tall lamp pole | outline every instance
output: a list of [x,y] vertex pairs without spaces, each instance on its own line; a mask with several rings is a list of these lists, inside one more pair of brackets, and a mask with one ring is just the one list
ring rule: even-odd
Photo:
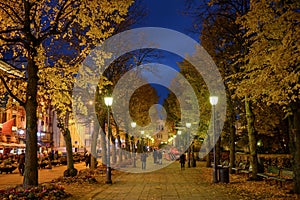
[[191,123],[186,123],[186,126],[188,130],[187,134],[187,138],[188,150],[188,168],[190,168],[190,131]]
[[110,133],[111,135],[110,126],[110,112],[109,107],[112,106],[113,100],[113,98],[111,97],[104,97],[104,100],[107,107],[108,113],[108,122],[107,120],[108,126],[107,143],[107,163],[106,176],[107,180],[106,178],[106,184],[112,184],[111,175],[110,158]]
[[[133,137],[133,150],[132,148],[133,154],[133,166],[135,169],[136,165],[136,159],[135,146],[134,135]],[[136,126],[136,122],[131,122],[131,127],[134,129]]]
[[215,129],[215,107],[218,102],[218,97],[216,96],[211,96],[210,99],[210,104],[212,105],[213,111],[212,113],[213,117],[213,124],[212,122],[213,130],[213,146],[214,144],[213,153],[214,162],[213,171],[213,183],[218,183],[217,165],[216,158],[216,146]]

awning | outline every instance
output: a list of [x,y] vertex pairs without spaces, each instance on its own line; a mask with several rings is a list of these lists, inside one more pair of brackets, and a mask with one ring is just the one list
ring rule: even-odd
[[12,135],[12,128],[15,118],[11,119],[7,121],[4,123],[3,122],[2,129],[2,135]]
[[10,143],[8,143],[0,142],[0,147],[12,147],[25,148],[26,145],[24,144]]

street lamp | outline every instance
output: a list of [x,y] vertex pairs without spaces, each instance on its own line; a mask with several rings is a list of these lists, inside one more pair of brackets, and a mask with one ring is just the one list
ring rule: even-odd
[[109,107],[112,106],[113,100],[113,98],[111,97],[104,97],[104,100],[107,107],[108,113],[108,127],[107,142],[108,146],[107,144],[107,166],[106,175],[107,181],[106,179],[106,184],[112,184],[111,175],[110,158],[110,114]]
[[[133,139],[133,150],[132,148],[133,154],[133,166],[135,169],[136,165],[136,161],[135,157],[136,159],[135,149],[135,145],[134,136],[132,137]],[[134,129],[136,126],[136,122],[131,122],[131,127]]]
[[186,126],[188,128],[187,137],[188,151],[188,168],[190,168],[190,130],[189,130],[191,126],[191,123],[188,123],[187,121]]
[[210,104],[212,105],[213,109],[212,116],[213,114],[213,121],[212,125],[213,133],[213,146],[214,144],[213,153],[214,162],[213,177],[213,183],[217,183],[218,181],[217,169],[216,154],[216,143],[215,139],[216,141],[215,134],[215,107],[218,102],[218,97],[216,96],[211,96],[210,99]]

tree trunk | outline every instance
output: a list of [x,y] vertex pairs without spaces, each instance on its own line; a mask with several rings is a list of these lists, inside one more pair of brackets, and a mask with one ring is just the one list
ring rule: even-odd
[[245,105],[247,124],[247,128],[249,140],[250,154],[250,164],[252,167],[252,179],[257,179],[258,167],[257,149],[256,147],[257,143],[255,127],[254,126],[254,114],[253,114],[250,101],[249,101],[246,96],[245,101]]
[[107,156],[106,158],[107,154],[107,150],[106,143],[107,145],[106,140],[106,134],[104,133],[105,127],[106,126],[102,127],[103,134],[102,132],[101,137],[101,144],[102,150],[101,149],[102,160],[102,164],[105,164],[106,166],[107,162]]
[[230,140],[230,149],[229,166],[230,166],[229,171],[230,173],[234,173],[233,172],[232,168],[235,167],[235,134],[236,130],[235,125],[236,121],[235,120],[235,115],[233,107],[231,98],[229,96],[228,98],[228,111],[229,111],[227,120],[228,120],[230,135],[229,142]]
[[[206,156],[206,167],[211,167],[210,151],[210,150],[207,146],[206,148],[206,152],[208,152]],[[207,141],[210,141],[210,137],[211,136],[207,135]]]
[[72,147],[72,142],[70,132],[68,128],[66,128],[63,135],[64,137],[65,142],[66,146],[67,156],[67,171],[68,169],[70,173],[69,176],[75,176],[78,174],[76,173],[77,174],[70,172],[73,171],[75,169],[74,166],[73,156]]
[[230,166],[229,170],[231,174],[232,172],[233,174],[232,167],[235,167],[235,130],[236,132],[234,125],[231,124],[231,121],[230,124],[230,155],[229,162],[230,160],[229,166]]
[[115,137],[113,136],[111,136],[112,144],[112,162],[114,165],[117,161],[116,148]]
[[142,140],[138,139],[137,144],[137,153],[142,153],[142,150],[141,141]]
[[289,129],[290,137],[290,151],[292,155],[292,161],[294,176],[294,192],[296,195],[297,199],[300,199],[300,122],[300,107],[299,103],[295,105],[294,104],[292,109],[293,115],[291,118],[289,125],[290,131]]
[[195,150],[194,146],[195,148],[194,144],[194,140],[193,140],[191,149],[192,157],[192,167],[196,167],[196,161],[194,153],[195,151]]
[[119,160],[118,158],[118,163],[121,163],[123,159],[122,158],[122,148],[120,135],[120,131],[118,126],[116,126],[116,131],[118,143],[118,150],[119,148],[118,154]]
[[91,149],[91,156],[90,167],[91,169],[95,169],[96,168],[97,156],[97,152],[96,147],[97,149],[97,143],[99,131],[99,124],[97,120],[95,120],[94,123],[94,130],[92,134]]
[[77,175],[77,169],[74,168],[74,164],[72,146],[72,142],[71,138],[70,131],[68,128],[69,118],[69,113],[67,112],[68,113],[64,116],[65,117],[61,116],[57,118],[58,122],[58,127],[62,133],[65,141],[67,154],[67,169],[65,170],[63,175],[66,177],[72,176],[72,177]]
[[218,165],[222,164],[220,163],[221,159],[221,136],[220,136],[217,141],[216,144],[216,161],[217,165]]
[[131,158],[130,149],[130,144],[129,135],[130,134],[126,133],[125,138],[125,146],[126,144],[125,148],[126,152],[125,150],[126,158],[126,159],[130,158],[129,159]]
[[28,65],[27,63],[28,73],[28,82],[26,92],[26,101],[25,105],[26,115],[26,136],[25,169],[23,186],[26,188],[33,186],[38,186],[38,166],[37,153],[38,149],[37,142],[37,107],[38,105],[36,97],[37,97],[38,75],[38,68],[35,64],[33,58],[28,60]]

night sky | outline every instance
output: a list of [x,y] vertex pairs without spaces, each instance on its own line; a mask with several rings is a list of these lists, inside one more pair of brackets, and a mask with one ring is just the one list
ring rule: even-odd
[[183,13],[185,10],[184,0],[145,0],[145,6],[148,10],[148,14],[145,18],[142,23],[143,26],[151,26],[162,27],[172,29],[190,35],[192,34],[188,31],[192,28],[192,18],[185,15]]
[[[193,25],[193,19],[188,16],[183,14],[185,10],[185,4],[184,0],[145,0],[143,2],[145,7],[147,11],[147,16],[133,28],[142,27],[159,27],[166,28],[178,31],[187,35],[198,41],[199,36],[191,32]],[[176,62],[182,61],[182,58],[176,55],[166,52],[162,56],[159,60],[154,60],[153,62],[161,63],[169,66],[177,70],[179,70]],[[157,90],[160,99],[159,103],[163,103],[164,98],[166,98],[168,94],[167,90],[162,88],[157,85],[152,86]],[[165,78],[171,81],[172,79],[172,75],[167,75],[166,73]]]

